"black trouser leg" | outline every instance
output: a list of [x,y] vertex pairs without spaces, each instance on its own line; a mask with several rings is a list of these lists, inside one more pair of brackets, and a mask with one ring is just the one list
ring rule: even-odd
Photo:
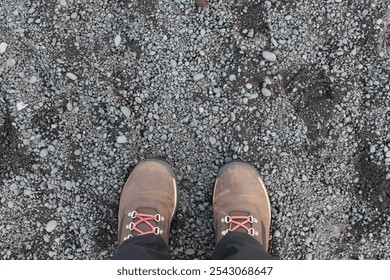
[[219,260],[227,259],[236,260],[275,260],[270,254],[266,252],[262,245],[254,238],[246,233],[238,232],[230,232],[224,236],[217,245],[212,259]]
[[172,259],[167,245],[163,239],[159,236],[152,234],[134,237],[128,239],[121,244],[112,258],[114,260],[170,260]]

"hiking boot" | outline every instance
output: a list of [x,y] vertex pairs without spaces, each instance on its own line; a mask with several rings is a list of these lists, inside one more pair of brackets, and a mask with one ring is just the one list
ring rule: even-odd
[[265,250],[268,251],[268,247],[271,218],[271,209],[267,191],[262,181],[258,172],[251,165],[241,162],[234,162],[224,165],[220,170],[215,183],[213,199],[213,206],[216,235],[216,244],[230,231],[244,232],[252,236],[261,243]]
[[147,160],[138,164],[131,173],[123,189],[120,200],[118,218],[118,231],[119,245],[128,238],[150,234],[154,234],[162,237],[164,241],[168,244],[169,233],[171,222],[177,206],[177,193],[176,182],[172,168],[165,162],[158,160]]

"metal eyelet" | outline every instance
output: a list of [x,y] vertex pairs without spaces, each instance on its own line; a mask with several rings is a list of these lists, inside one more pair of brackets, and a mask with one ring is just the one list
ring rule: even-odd
[[154,229],[153,230],[155,235],[161,234],[160,233],[160,228],[158,227],[154,227]]
[[249,235],[254,236],[256,232],[255,232],[254,228],[250,228],[248,231],[248,233]]
[[127,229],[132,230],[134,229],[134,227],[135,223],[133,222],[131,222],[128,226],[130,227]]
[[136,211],[132,211],[129,216],[134,219],[135,217],[136,219],[137,212]]
[[231,222],[231,218],[228,214],[226,217],[225,215],[224,222],[226,223],[230,223]]
[[160,222],[161,218],[162,218],[160,214],[156,214],[155,216],[155,220],[156,222]]

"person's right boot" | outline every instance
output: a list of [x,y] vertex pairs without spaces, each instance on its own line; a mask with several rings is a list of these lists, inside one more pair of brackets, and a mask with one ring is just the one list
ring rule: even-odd
[[267,191],[256,169],[248,164],[241,162],[233,162],[227,164],[220,169],[215,185],[213,199],[214,218],[216,235],[216,244],[230,231],[244,232],[252,236],[268,251],[269,235],[271,219],[271,209]]

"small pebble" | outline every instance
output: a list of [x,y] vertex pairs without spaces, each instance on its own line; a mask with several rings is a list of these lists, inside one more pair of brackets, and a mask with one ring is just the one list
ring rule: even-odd
[[279,230],[275,230],[273,236],[277,238],[281,236],[281,234]]
[[253,88],[252,84],[248,83],[247,82],[246,87],[248,90],[249,90]]
[[229,76],[229,81],[235,81],[236,79],[236,75],[232,74],[230,75]]
[[6,61],[8,67],[12,67],[16,64],[16,60],[14,59],[8,59],[7,62]]
[[52,232],[57,226],[57,222],[54,220],[52,220],[48,222],[45,228],[48,233]]
[[306,254],[305,258],[306,256],[306,260],[311,260],[312,259],[312,255],[313,254],[310,253]]
[[45,158],[48,154],[48,150],[44,149],[43,148],[40,152],[40,156],[41,158]]
[[16,107],[18,111],[22,110],[28,106],[28,105],[21,101],[22,102],[18,102],[16,105]]
[[14,207],[14,203],[11,201],[9,201],[7,205],[8,205],[9,208],[13,208]]
[[270,97],[272,95],[271,91],[266,88],[262,88],[261,91],[262,95],[266,97]]
[[36,76],[32,76],[29,81],[30,84],[33,84],[37,82],[37,77]]
[[272,62],[276,61],[276,57],[275,53],[267,51],[263,51],[262,54],[263,58],[268,61]]
[[6,50],[8,46],[8,44],[4,42],[3,41],[0,45],[0,53],[5,53]]
[[186,249],[185,252],[186,255],[191,255],[195,254],[195,250],[190,248],[188,249]]
[[121,41],[121,37],[118,33],[118,36],[117,34],[114,40],[114,44],[116,48],[117,47],[120,45]]
[[74,81],[77,80],[77,76],[75,74],[68,72],[66,75],[68,78]]
[[177,66],[177,62],[176,61],[172,59],[170,62],[170,64],[172,68],[176,68]]
[[126,106],[122,106],[121,109],[121,111],[125,117],[130,117],[131,113],[130,109]]
[[122,144],[127,142],[127,140],[126,136],[122,135],[120,136],[118,136],[117,139],[117,143],[118,143]]
[[213,145],[217,142],[216,138],[215,138],[211,136],[209,139],[210,143]]
[[193,80],[196,82],[201,80],[206,76],[202,73],[198,73],[193,76]]

